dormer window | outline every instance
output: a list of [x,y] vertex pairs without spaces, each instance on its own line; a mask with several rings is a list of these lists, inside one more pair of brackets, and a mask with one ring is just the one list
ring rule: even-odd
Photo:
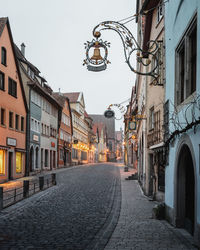
[[30,68],[29,66],[28,68],[28,74],[32,80],[33,78],[34,80],[34,73]]
[[3,46],[1,49],[1,65],[2,63],[5,67],[7,64],[7,53],[5,48]]

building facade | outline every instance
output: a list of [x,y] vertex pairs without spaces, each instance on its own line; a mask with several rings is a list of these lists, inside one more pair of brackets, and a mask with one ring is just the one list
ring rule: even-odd
[[193,236],[198,246],[200,246],[200,164],[200,125],[199,117],[200,115],[199,103],[200,97],[200,74],[199,70],[200,64],[200,48],[199,44],[200,38],[200,22],[199,18],[200,12],[200,1],[179,0],[181,1],[170,1],[165,4],[165,25],[166,47],[166,78],[165,111],[165,144],[166,150],[165,193],[166,215],[168,220],[176,226],[186,228]]
[[75,164],[81,164],[88,163],[88,159],[89,145],[88,136],[89,130],[88,123],[85,119],[85,104],[83,94],[82,92],[75,92],[73,93],[64,93],[63,95],[69,98],[71,108],[72,116],[73,131],[72,156],[72,163]]
[[52,93],[52,89],[48,85],[45,79],[40,76],[40,71],[31,63],[26,59],[25,54],[25,46],[23,43],[21,46],[21,51],[15,44],[15,49],[17,56],[21,75],[29,110],[27,118],[27,138],[26,142],[27,144],[27,162],[28,174],[34,174],[41,171],[45,169],[50,170],[57,167],[57,144],[58,122],[58,114],[61,107],[53,96]]
[[62,107],[62,113],[60,117],[59,118],[59,123],[58,142],[57,156],[58,162],[58,167],[63,167],[70,166],[72,162],[72,138],[73,134],[72,119],[71,110],[69,100],[66,96],[64,96],[60,93],[54,93],[53,95]]
[[28,110],[24,90],[15,52],[14,45],[9,22],[8,18],[0,18],[0,51],[1,55],[0,70],[0,181],[1,183],[9,180],[19,178],[24,176],[26,171],[25,167],[26,157],[26,118]]
[[91,115],[89,116],[93,119],[94,125],[95,123],[100,124],[104,124],[106,131],[107,138],[106,136],[107,144],[107,161],[115,162],[116,160],[116,155],[115,138],[115,118],[112,118],[108,119],[104,117],[104,115],[89,114]]

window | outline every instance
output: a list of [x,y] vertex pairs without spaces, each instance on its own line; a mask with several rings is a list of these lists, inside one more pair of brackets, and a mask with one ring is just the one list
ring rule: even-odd
[[7,54],[6,50],[3,46],[1,49],[1,63],[6,66],[7,57],[6,53]]
[[19,115],[16,114],[15,117],[15,129],[18,130],[19,128]]
[[5,109],[1,108],[1,125],[5,125]]
[[24,117],[21,117],[21,131],[24,131]]
[[176,74],[175,95],[175,101],[177,105],[181,104],[187,98],[196,91],[196,81],[197,53],[197,24],[196,17],[195,17],[184,35],[181,41],[176,50]]
[[13,79],[9,78],[8,81],[8,93],[14,97],[17,97],[17,84]]
[[13,128],[13,112],[9,112],[9,127],[12,128]]
[[16,173],[22,173],[22,153],[20,152],[16,152]]
[[154,107],[152,107],[149,111],[149,130],[154,129]]
[[0,150],[0,174],[5,174],[5,151],[4,150]]
[[63,149],[60,149],[60,160],[63,160],[64,153]]
[[5,77],[4,73],[0,71],[0,90],[5,90]]
[[157,22],[160,22],[161,18],[162,20],[163,14],[163,5],[162,0],[161,0],[157,8]]

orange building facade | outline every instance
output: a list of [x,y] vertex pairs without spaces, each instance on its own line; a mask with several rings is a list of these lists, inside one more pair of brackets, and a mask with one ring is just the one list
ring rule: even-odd
[[19,178],[25,176],[25,168],[26,146],[26,121],[27,107],[23,87],[15,54],[13,41],[9,23],[8,18],[0,18],[0,54],[1,52],[0,61],[0,129],[0,183],[13,179]]
[[62,112],[59,116],[59,127],[58,140],[58,144],[57,153],[58,153],[57,157],[58,163],[58,167],[63,167],[70,166],[72,162],[72,137],[73,133],[72,122],[71,108],[70,107],[69,99],[61,94],[62,93],[54,93],[53,95],[61,106],[62,108]]

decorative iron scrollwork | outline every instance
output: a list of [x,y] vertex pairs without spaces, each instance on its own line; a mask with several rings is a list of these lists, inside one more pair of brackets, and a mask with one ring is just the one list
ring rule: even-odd
[[[83,65],[87,65],[88,70],[97,71],[105,70],[107,68],[107,64],[110,63],[107,59],[108,50],[106,48],[111,46],[107,41],[103,42],[103,40],[99,39],[102,30],[108,30],[110,29],[116,31],[119,35],[122,41],[124,50],[125,60],[131,70],[135,73],[141,75],[154,77],[153,78],[152,84],[157,85],[159,74],[158,75],[157,70],[159,63],[156,54],[159,48],[157,42],[152,40],[147,43],[148,51],[142,50],[133,35],[125,25],[119,22],[113,21],[104,21],[97,25],[93,30],[93,36],[97,39],[94,39],[90,42],[85,43],[86,54],[86,58],[84,61]],[[131,62],[131,58],[135,53],[137,63],[147,68],[145,71],[139,71],[140,67],[135,68]],[[94,56],[90,57],[89,54],[89,50],[93,47],[94,49]],[[100,53],[99,48],[103,48],[105,51],[104,57],[101,57]],[[97,54],[95,58],[95,53]],[[153,60],[153,65],[152,63]]]

